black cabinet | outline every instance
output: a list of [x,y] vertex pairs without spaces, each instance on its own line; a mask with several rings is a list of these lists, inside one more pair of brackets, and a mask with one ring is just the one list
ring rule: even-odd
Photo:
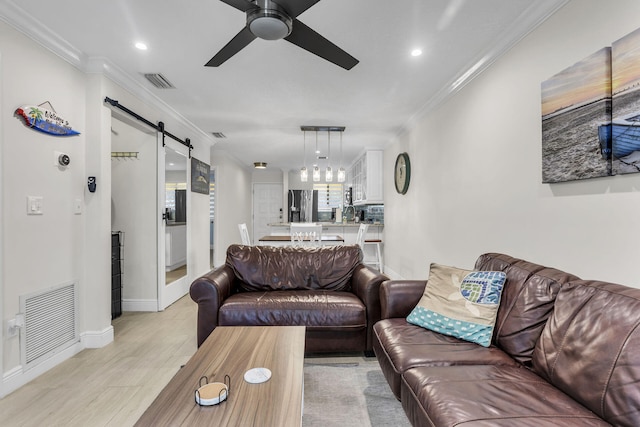
[[122,313],[122,256],[123,232],[112,232],[111,244],[112,262],[111,296],[111,309],[112,319],[119,317]]

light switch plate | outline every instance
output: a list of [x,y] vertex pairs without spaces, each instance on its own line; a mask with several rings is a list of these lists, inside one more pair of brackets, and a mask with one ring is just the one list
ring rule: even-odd
[[78,215],[82,214],[82,201],[80,198],[76,198],[74,201],[74,214]]
[[27,215],[43,215],[43,196],[27,196]]

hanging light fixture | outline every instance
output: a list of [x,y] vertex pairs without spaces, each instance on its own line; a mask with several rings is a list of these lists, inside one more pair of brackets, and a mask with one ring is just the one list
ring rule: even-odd
[[332,169],[330,165],[331,142],[330,141],[331,130],[329,128],[328,133],[328,148],[327,163],[327,167],[325,173],[325,178],[326,182],[332,182],[333,180],[333,173]]
[[337,173],[337,181],[340,182],[344,182],[346,179],[346,172],[342,165],[343,158],[342,143],[342,138],[343,132],[340,132],[340,165],[339,169]]
[[[313,174],[313,181],[315,182],[319,182],[320,180],[320,171],[317,163],[314,165]],[[315,143],[316,147],[315,151],[317,155],[319,153],[318,146],[318,132],[316,129],[316,139]]]
[[303,142],[304,146],[303,151],[303,167],[301,168],[300,175],[301,182],[307,182],[308,180],[308,171],[306,167],[306,131],[303,131]]

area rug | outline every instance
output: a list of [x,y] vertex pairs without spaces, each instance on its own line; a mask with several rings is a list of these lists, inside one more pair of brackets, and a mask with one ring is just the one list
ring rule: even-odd
[[346,362],[305,359],[304,374],[304,394],[303,427],[357,426],[385,427],[390,426],[399,427],[411,427],[399,401],[395,399],[381,371],[376,358],[350,358]]

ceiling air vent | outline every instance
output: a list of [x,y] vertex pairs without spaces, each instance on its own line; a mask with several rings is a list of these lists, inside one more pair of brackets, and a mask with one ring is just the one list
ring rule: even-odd
[[226,136],[221,132],[212,132],[212,135],[216,138],[223,139],[221,138],[226,138]]
[[151,84],[157,88],[162,89],[170,89],[175,88],[162,74],[158,73],[145,73],[144,76]]

